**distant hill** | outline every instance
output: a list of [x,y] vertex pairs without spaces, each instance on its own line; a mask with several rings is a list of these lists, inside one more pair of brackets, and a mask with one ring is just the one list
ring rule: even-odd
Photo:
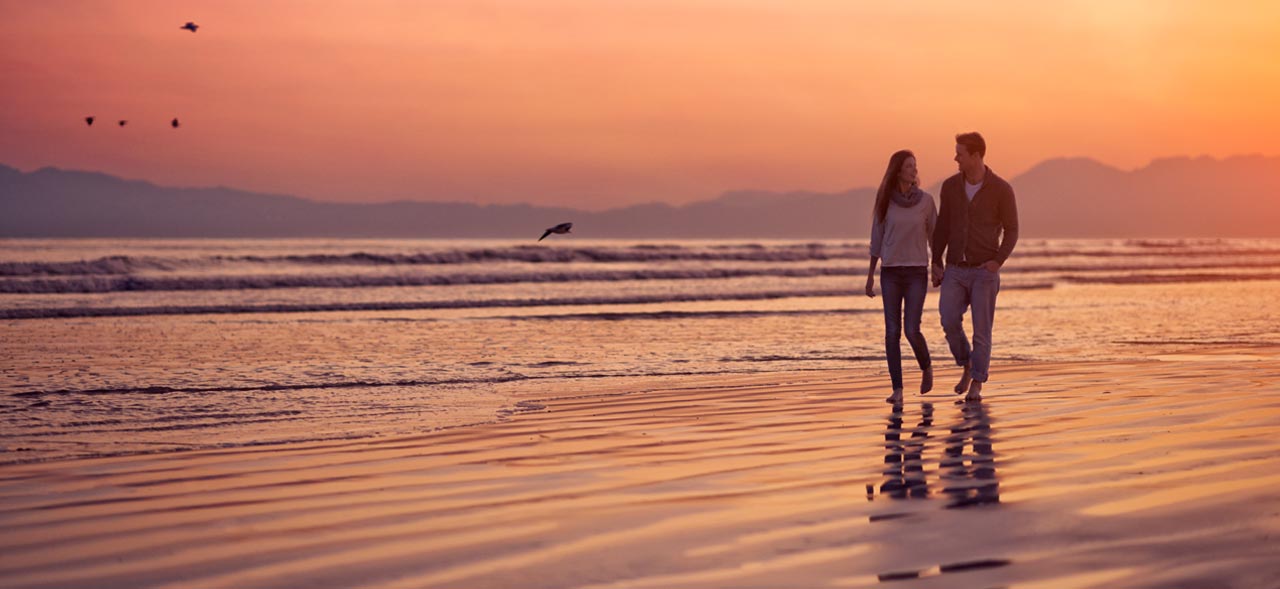
[[1018,198],[1021,220],[1029,234],[1057,237],[1280,237],[1280,157],[1240,156],[1223,159],[1205,157],[1160,159],[1129,173],[1086,159],[1049,159],[1011,180]]
[[[332,203],[225,188],[172,188],[98,173],[45,168],[27,173],[0,164],[0,237],[528,237],[557,222],[574,221],[574,234],[586,238],[861,238],[868,235],[873,188],[860,188],[838,193],[737,191],[709,200],[678,206],[655,203],[595,212],[553,207],[405,201],[373,204]],[[1017,195],[1024,237],[1280,237],[1280,157],[1243,156],[1224,159],[1200,158],[1163,158],[1135,171],[1122,171],[1085,158],[1048,160],[1011,179]]]

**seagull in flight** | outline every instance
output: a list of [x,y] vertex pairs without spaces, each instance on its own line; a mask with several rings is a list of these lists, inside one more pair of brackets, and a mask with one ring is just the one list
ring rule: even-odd
[[179,28],[184,30],[188,30],[195,34],[199,26],[193,22],[188,22]]
[[92,126],[93,123],[95,119],[95,117],[91,116],[87,116],[86,118],[85,116],[85,121],[88,126]]
[[171,126],[176,129],[177,128],[178,128],[180,124],[178,118],[175,117],[171,122]]
[[556,234],[569,234],[573,224],[569,222],[565,223],[562,223],[550,228],[546,229],[543,235],[537,240],[540,241],[553,233]]

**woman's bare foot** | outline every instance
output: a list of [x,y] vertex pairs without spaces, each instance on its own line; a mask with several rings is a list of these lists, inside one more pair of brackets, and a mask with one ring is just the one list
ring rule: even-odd
[[931,367],[922,370],[922,378],[920,388],[920,394],[923,395],[931,391],[933,386],[933,373]]
[[892,395],[886,398],[886,402],[891,404],[898,405],[903,402],[903,389],[899,388],[894,388]]
[[965,393],[970,388],[971,378],[970,369],[968,365],[965,365],[961,379],[954,388],[954,392],[957,394]]

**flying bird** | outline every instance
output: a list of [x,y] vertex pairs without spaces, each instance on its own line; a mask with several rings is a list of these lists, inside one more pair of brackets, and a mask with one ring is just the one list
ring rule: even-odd
[[199,26],[193,22],[188,22],[179,28],[187,31],[188,30],[194,33],[196,32]]
[[569,234],[573,224],[570,221],[565,223],[562,223],[550,228],[546,229],[543,235],[537,240],[540,241],[544,239],[549,235],[554,234]]
[[128,121],[126,120],[119,120],[118,123],[119,126],[122,127],[126,125]]
[[91,116],[87,116],[86,118],[85,116],[85,121],[88,126],[92,126],[93,123],[95,119],[95,117]]
[[176,129],[180,126],[179,120],[175,117],[171,122],[171,126]]

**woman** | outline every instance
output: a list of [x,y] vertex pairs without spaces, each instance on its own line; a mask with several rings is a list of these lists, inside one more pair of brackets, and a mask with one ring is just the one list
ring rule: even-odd
[[931,359],[920,325],[929,279],[929,243],[938,216],[932,196],[919,189],[916,161],[912,151],[902,150],[893,154],[877,193],[874,209],[870,261],[865,292],[868,297],[874,297],[875,270],[878,262],[882,264],[881,275],[882,297],[885,316],[885,345],[893,392],[885,401],[896,405],[903,401],[903,382],[900,341],[903,330],[922,371],[920,394],[926,393],[932,389]]

